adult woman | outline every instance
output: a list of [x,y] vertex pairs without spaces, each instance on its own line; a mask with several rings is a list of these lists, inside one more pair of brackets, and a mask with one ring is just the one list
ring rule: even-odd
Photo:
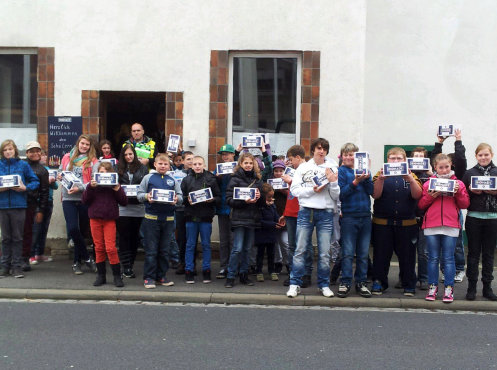
[[[89,135],[83,134],[78,139],[73,149],[62,158],[60,169],[63,171],[71,171],[82,183],[76,184],[69,190],[62,186],[62,203],[63,211],[69,236],[74,241],[74,258],[72,267],[73,271],[76,275],[82,274],[81,266],[82,260],[92,272],[96,272],[96,267],[94,259],[88,253],[84,237],[88,229],[89,222],[87,206],[83,205],[81,201],[82,194],[92,177],[92,166],[97,162],[95,146]],[[61,181],[61,175],[59,174],[57,179]]]
[[[139,202],[136,197],[128,196],[128,206],[119,206],[119,218],[117,221],[117,228],[119,236],[119,252],[124,276],[130,278],[135,278],[133,267],[139,242],[139,234],[141,223],[145,213],[144,204]],[[125,144],[120,153],[118,165],[119,183],[122,185],[139,185],[146,174],[148,174],[148,168],[139,161],[133,145],[129,144]]]

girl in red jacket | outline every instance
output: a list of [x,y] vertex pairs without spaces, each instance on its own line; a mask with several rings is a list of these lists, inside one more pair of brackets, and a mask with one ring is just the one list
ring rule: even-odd
[[439,262],[441,250],[441,261],[445,275],[445,286],[443,298],[443,302],[448,303],[453,301],[453,292],[455,273],[455,263],[454,254],[460,227],[459,216],[459,209],[466,209],[469,205],[469,196],[463,183],[455,177],[454,173],[451,169],[451,159],[445,154],[439,153],[434,160],[434,167],[436,174],[430,178],[448,179],[455,180],[454,193],[447,195],[439,191],[428,191],[430,180],[424,184],[422,197],[419,201],[418,206],[421,210],[426,210],[422,226],[427,243],[428,255],[428,282],[430,286],[425,299],[429,301],[435,301],[438,291]]
[[[119,210],[118,205],[127,206],[127,198],[124,191],[119,184],[112,187],[104,186],[98,186],[93,178],[82,196],[82,202],[88,206],[88,215],[90,219],[90,226],[95,248],[97,272],[97,278],[93,285],[97,287],[106,283],[106,272],[105,261],[107,256],[109,260],[114,278],[114,285],[119,288],[124,286],[121,275],[120,263],[116,247],[116,225],[115,221],[119,216]],[[107,162],[102,162],[98,167],[98,173],[114,172],[111,163]]]

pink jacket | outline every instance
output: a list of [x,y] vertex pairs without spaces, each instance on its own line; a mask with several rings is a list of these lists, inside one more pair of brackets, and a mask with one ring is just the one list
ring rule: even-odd
[[[92,177],[92,167],[98,160],[95,158],[92,162],[92,166],[88,166],[90,167],[84,169],[83,174],[83,183],[86,184],[90,182]],[[66,172],[70,159],[70,153],[66,153],[63,157],[61,162],[62,170]],[[83,162],[83,168],[86,163],[87,162]]]
[[[457,181],[460,187],[454,196],[443,196],[441,195],[434,199],[428,192],[429,181],[425,182],[423,189],[423,194],[418,203],[418,207],[422,210],[426,210],[423,221],[422,229],[442,226],[446,226],[456,228],[460,228],[459,215],[459,209],[465,209],[470,205],[469,196],[463,182],[452,176],[451,179]],[[436,176],[432,176],[434,179]]]

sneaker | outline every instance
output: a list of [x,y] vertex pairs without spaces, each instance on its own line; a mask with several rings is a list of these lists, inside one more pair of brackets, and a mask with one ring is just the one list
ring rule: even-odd
[[89,258],[85,263],[86,267],[88,268],[90,272],[97,272],[97,267],[95,261],[91,258]]
[[304,288],[306,288],[312,285],[312,279],[311,275],[304,275],[302,278],[302,283],[301,287]]
[[380,281],[376,280],[373,283],[371,291],[373,295],[382,295],[385,290],[382,285]]
[[361,282],[361,283],[356,284],[355,288],[357,293],[363,297],[368,298],[370,298],[372,295],[371,291],[368,288],[365,282]]
[[227,278],[224,286],[226,287],[224,288],[233,288],[234,284],[234,280],[236,279],[231,278]]
[[445,286],[444,295],[442,301],[445,303],[449,303],[453,302],[454,299],[453,294],[453,287],[451,286],[447,286],[446,288]]
[[29,260],[29,264],[32,265],[37,265],[38,263],[38,261],[36,257],[30,257]]
[[431,284],[428,290],[428,292],[425,298],[426,301],[435,301],[438,291],[438,286],[434,285],[436,284]]
[[37,256],[37,260],[40,262],[53,262],[53,257],[51,256],[39,255],[41,256]]
[[127,278],[136,278],[136,276],[132,268],[125,268],[123,272],[123,276]]
[[187,284],[194,284],[195,282],[193,272],[188,270],[185,270],[185,280]]
[[454,281],[457,283],[459,283],[463,282],[465,274],[465,271],[463,270],[461,271],[457,271],[457,273],[456,273]]
[[344,298],[349,294],[350,290],[350,286],[342,283],[339,286],[337,293],[337,296],[341,298]]
[[274,281],[278,281],[279,279],[278,274],[276,273],[271,273],[271,280]]
[[256,276],[256,281],[259,282],[264,282],[264,275],[262,273],[258,273]]
[[227,269],[221,269],[216,276],[216,279],[225,279],[227,276]]
[[297,296],[300,292],[300,287],[297,285],[290,285],[288,290],[286,294],[288,298],[293,298],[297,297]]
[[144,282],[144,287],[147,289],[152,289],[156,288],[156,286],[155,282],[151,279],[145,279]]
[[81,269],[81,264],[78,262],[72,265],[72,269],[74,274],[79,275],[83,274],[83,271]]
[[415,289],[410,289],[406,288],[403,293],[405,297],[406,296],[409,297],[413,297],[415,294]]
[[169,280],[165,278],[161,278],[161,279],[155,281],[156,286],[157,285],[166,286],[174,286],[174,282],[170,281]]
[[24,278],[25,274],[24,276],[23,272],[21,268],[13,268],[12,274],[14,278]]
[[333,297],[335,295],[329,287],[322,287],[324,288],[319,288],[320,293],[321,292],[324,297],[329,298]]
[[201,282],[206,283],[211,283],[211,271],[209,270],[205,270],[202,272],[203,276],[203,281]]

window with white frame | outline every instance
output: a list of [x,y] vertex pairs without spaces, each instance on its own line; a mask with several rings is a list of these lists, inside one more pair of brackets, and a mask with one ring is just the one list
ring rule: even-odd
[[297,142],[300,132],[300,121],[301,55],[285,53],[277,54],[260,54],[230,53],[230,87],[228,103],[229,109],[228,124],[229,134],[235,147],[241,140],[241,136],[251,133],[268,133],[273,154],[286,154],[286,150]]
[[0,127],[3,128],[36,128],[37,88],[37,56],[36,51],[10,49],[0,50]]

